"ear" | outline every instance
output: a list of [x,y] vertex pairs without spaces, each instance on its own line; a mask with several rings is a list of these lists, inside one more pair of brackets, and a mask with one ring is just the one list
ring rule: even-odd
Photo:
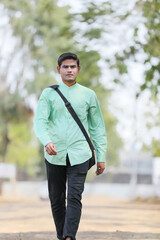
[[61,67],[57,66],[57,70],[60,75],[60,68]]
[[79,65],[78,68],[78,73],[80,71],[81,67]]

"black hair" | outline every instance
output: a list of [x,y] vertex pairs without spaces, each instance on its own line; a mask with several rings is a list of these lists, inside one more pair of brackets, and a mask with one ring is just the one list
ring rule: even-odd
[[79,60],[76,54],[72,53],[64,53],[60,55],[58,59],[58,66],[60,67],[63,61],[69,59],[77,60],[76,61],[79,68]]

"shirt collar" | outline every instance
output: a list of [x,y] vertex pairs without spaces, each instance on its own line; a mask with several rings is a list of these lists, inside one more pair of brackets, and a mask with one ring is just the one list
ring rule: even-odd
[[72,89],[76,87],[77,86],[77,82],[73,85],[69,87],[70,86],[67,86],[62,80],[59,85],[66,89]]

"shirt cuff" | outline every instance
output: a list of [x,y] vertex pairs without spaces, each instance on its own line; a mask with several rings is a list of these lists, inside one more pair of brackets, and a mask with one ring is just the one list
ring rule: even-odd
[[102,153],[96,151],[97,158],[97,162],[106,162],[106,152],[102,152]]
[[43,135],[43,137],[38,139],[41,141],[40,142],[45,146],[49,143],[52,142],[52,141],[48,135]]

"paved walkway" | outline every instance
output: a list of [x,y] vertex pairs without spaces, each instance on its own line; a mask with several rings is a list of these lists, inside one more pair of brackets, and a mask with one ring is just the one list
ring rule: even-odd
[[[130,202],[112,199],[105,197],[92,197],[94,196],[86,197],[83,200],[83,209],[81,221],[78,234],[77,235],[77,240],[100,240],[104,239],[109,240],[121,240],[125,239],[130,240],[134,239],[141,240],[147,239],[154,240],[160,240],[160,203]],[[0,240],[56,240],[55,228],[52,219],[49,201],[42,201],[38,199],[6,199],[0,198]]]

